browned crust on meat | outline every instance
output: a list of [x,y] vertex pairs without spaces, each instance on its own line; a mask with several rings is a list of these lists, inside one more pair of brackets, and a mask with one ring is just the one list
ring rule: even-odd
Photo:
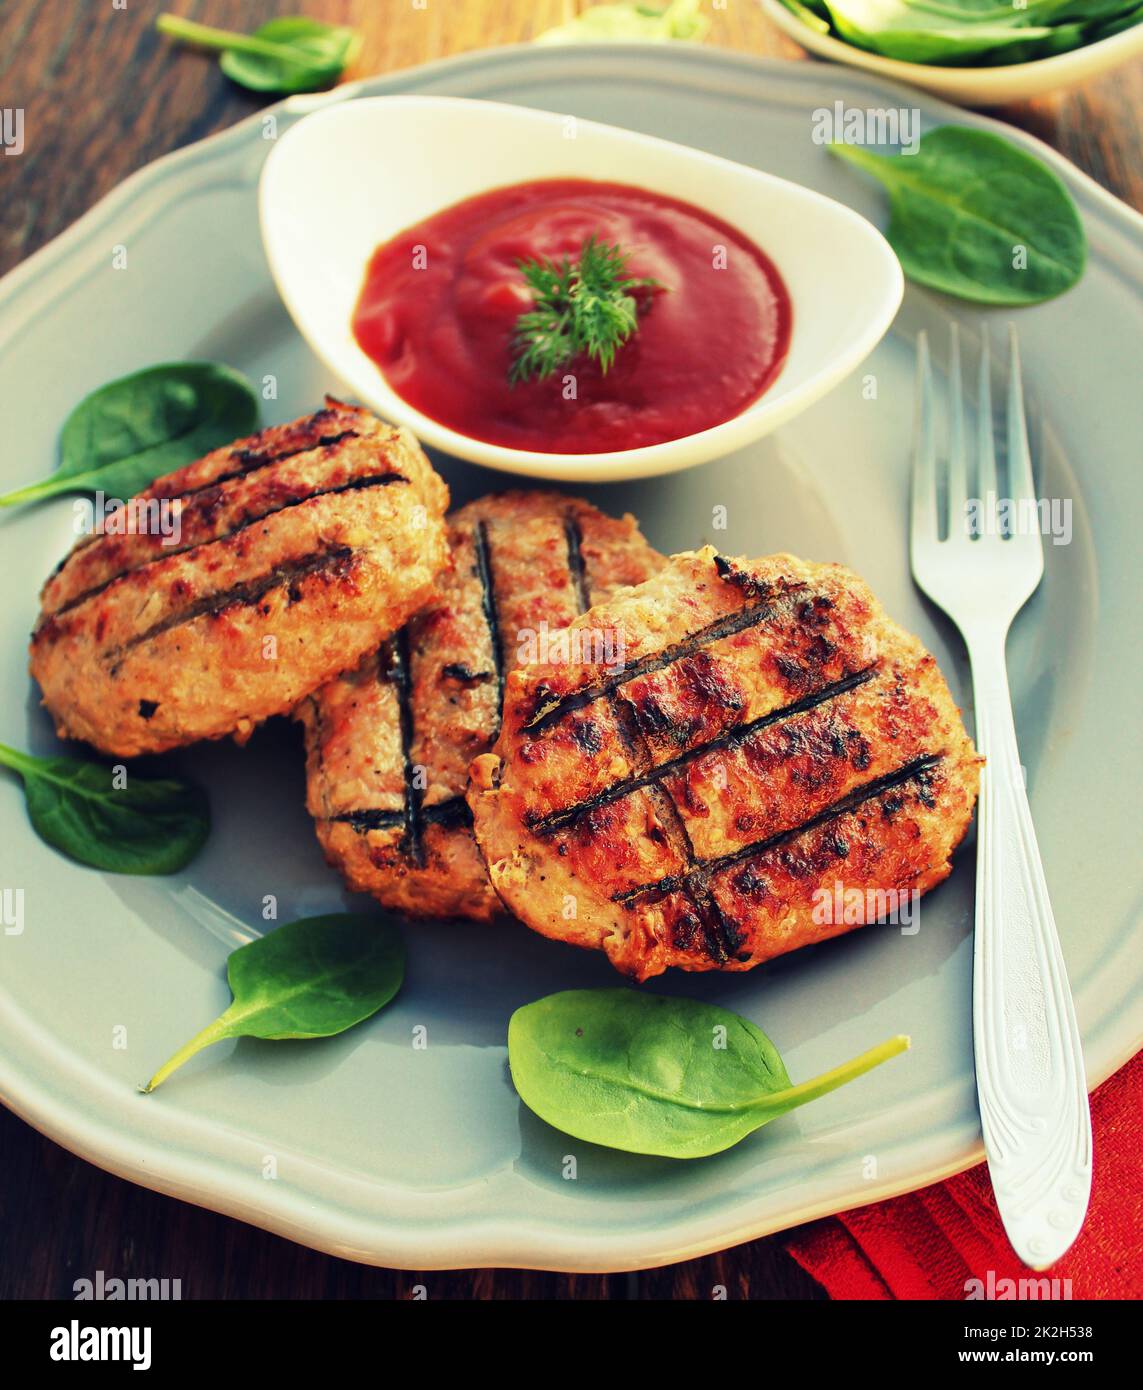
[[290,711],[305,694],[375,647],[424,602],[448,556],[443,518],[448,493],[412,435],[332,400],[325,410],[222,448],[153,484],[141,498],[171,501],[179,510],[180,535],[172,546],[159,533],[96,536],[78,544],[43,588],[41,615],[31,643],[31,668],[62,737],[80,738],[116,756],[135,756],[229,734],[245,739],[261,719]]
[[[640,981],[667,968],[740,970],[875,919],[902,893],[926,891],[948,875],[952,853],[968,828],[978,788],[979,762],[942,675],[919,641],[890,621],[864,582],[842,566],[810,564],[785,554],[752,561],[725,559],[709,549],[674,557],[658,576],[585,614],[574,626],[614,631],[626,651],[620,674],[583,659],[520,670],[508,678],[501,735],[493,751],[474,761],[469,797],[479,844],[498,894],[518,917],[542,934],[606,952],[616,968]],[[843,886],[844,912],[825,897]]]
[[307,801],[326,857],[355,891],[369,892],[387,907],[412,915],[490,920],[502,911],[477,849],[464,795],[470,762],[490,747],[498,731],[502,681],[521,656],[520,635],[562,628],[589,605],[649,576],[663,561],[646,543],[632,518],[611,519],[583,501],[552,492],[512,492],[478,499],[448,518],[453,563],[434,598],[386,648],[314,693],[296,711],[307,736]]

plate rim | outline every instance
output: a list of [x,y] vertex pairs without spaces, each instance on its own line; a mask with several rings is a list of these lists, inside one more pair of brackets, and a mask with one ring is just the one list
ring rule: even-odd
[[[0,306],[7,295],[23,292],[33,279],[74,246],[96,222],[159,178],[223,150],[269,116],[285,114],[293,120],[340,101],[401,91],[410,79],[430,78],[541,53],[557,56],[609,57],[624,53],[652,57],[730,65],[765,77],[817,71],[813,59],[787,59],[753,55],[677,39],[668,49],[661,43],[626,41],[548,47],[527,43],[493,46],[346,83],[327,92],[294,95],[255,111],[221,130],[164,154],[133,171],[63,230],[0,277]],[[960,106],[932,92],[848,65],[833,64],[838,79],[882,89],[940,108],[942,114],[1005,135],[1030,149],[1068,178],[1108,213],[1125,217],[1143,233],[1143,212],[1137,211],[1039,137],[998,118]]]
[[[126,1132],[66,1098],[54,1098],[51,1066],[44,1079],[14,1051],[0,1054],[0,1099],[17,1115],[53,1141],[95,1165],[145,1187],[239,1219],[331,1255],[401,1269],[451,1269],[497,1266],[567,1272],[609,1273],[650,1267],[705,1255],[842,1210],[851,1210],[940,1181],[979,1162],[984,1153],[978,1137],[922,1170],[864,1187],[858,1197],[823,1196],[800,1207],[764,1210],[749,1206],[639,1231],[581,1237],[573,1229],[474,1214],[410,1232],[396,1228],[384,1213],[345,1209],[327,1195],[260,1181],[249,1189],[234,1176],[232,1159],[175,1141]],[[359,81],[316,96],[295,96],[259,110],[219,132],[163,156],[135,171],[66,229],[0,279],[0,314],[10,322],[0,334],[0,347],[21,329],[10,312],[103,223],[171,177],[226,154],[269,115],[296,118],[331,102],[420,88],[421,83],[484,68],[510,67],[522,57],[535,63],[578,64],[587,73],[599,73],[599,61],[643,56],[693,69],[736,70],[764,79],[819,81],[822,70],[794,60],[757,57],[693,44],[609,43],[545,49],[528,43],[485,49]],[[1040,155],[1076,192],[1137,239],[1143,230],[1143,218],[1050,147],[1026,132],[872,73],[849,67],[830,70],[841,85],[923,101],[928,113],[1001,132]],[[1143,1029],[1130,1036],[1121,1028],[1119,1045],[1105,1048],[1087,1069],[1089,1089],[1117,1070],[1143,1045]],[[38,1031],[59,1049],[50,1032],[0,989],[0,1016],[5,1026]],[[120,1083],[95,1072],[99,1082],[119,1093]],[[72,1055],[72,1073],[95,1070]],[[186,1115],[182,1122],[193,1129],[210,1122]]]

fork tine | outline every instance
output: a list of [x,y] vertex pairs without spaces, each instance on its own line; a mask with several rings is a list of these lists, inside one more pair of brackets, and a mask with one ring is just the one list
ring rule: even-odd
[[1009,324],[1010,367],[1007,402],[1007,443],[1009,491],[1017,506],[1028,500],[1035,501],[1035,490],[1023,399],[1022,378],[1015,325]]
[[951,538],[966,528],[966,444],[964,422],[965,409],[961,361],[959,326],[955,320],[951,323],[950,344],[951,361],[950,372],[950,438],[947,497],[948,513],[947,535]]
[[911,497],[911,538],[914,556],[919,545],[938,541],[935,472],[934,417],[933,385],[927,333],[921,330],[917,343],[916,409]]
[[986,324],[982,330],[982,347],[980,360],[978,393],[977,466],[978,471],[977,486],[983,501],[991,493],[995,494],[997,487],[996,463],[993,430],[991,383],[990,338]]
[[997,478],[993,426],[991,385],[990,337],[987,323],[983,323],[981,329],[982,344],[979,368],[977,426],[977,493],[980,504],[980,519],[986,533],[994,526],[997,498]]

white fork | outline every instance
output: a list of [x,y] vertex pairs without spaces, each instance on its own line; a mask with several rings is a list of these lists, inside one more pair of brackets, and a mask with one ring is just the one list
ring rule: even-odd
[[1028,803],[1016,737],[1005,663],[1005,641],[1011,623],[1041,581],[1044,565],[1039,526],[1027,524],[1036,500],[1026,428],[1016,334],[1011,328],[1007,416],[1008,495],[1014,503],[1015,525],[1007,535],[998,526],[988,336],[985,330],[979,371],[975,493],[983,526],[974,539],[968,526],[968,438],[957,326],[952,325],[949,446],[946,471],[948,512],[947,540],[939,534],[933,380],[925,334],[918,341],[917,414],[912,490],[911,561],[914,580],[960,629],[972,664],[977,749],[985,756],[978,813],[973,1000],[973,1027],[978,1099],[989,1171],[1006,1234],[1024,1264],[1043,1270],[1065,1252],[1081,1230],[1090,1194],[1092,1150],[1090,1116],[1080,1038]]

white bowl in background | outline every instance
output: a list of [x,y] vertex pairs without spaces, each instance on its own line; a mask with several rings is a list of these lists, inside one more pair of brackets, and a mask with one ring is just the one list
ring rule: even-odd
[[[587,121],[577,121],[572,139],[565,116],[486,101],[398,95],[335,104],[306,117],[279,139],[265,163],[259,190],[262,239],[274,281],[300,332],[324,364],[364,402],[387,418],[410,427],[422,441],[461,458],[505,471],[556,481],[624,480],[673,472],[730,453],[776,428],[828,392],[859,365],[888,330],[904,293],[898,258],[876,228],[850,209],[803,187],[688,147]],[[426,416],[401,398],[353,338],[351,321],[368,262],[378,244],[454,203],[501,186],[548,178],[584,178],[632,184],[689,202],[734,225],[770,257],[789,290],[793,318],[789,352],[781,372],[757,401],[723,424],[682,438],[631,450],[577,454],[543,453],[509,448],[468,437]]]
[[1143,52],[1143,23],[1075,50],[1030,62],[999,66],[940,66],[907,62],[883,57],[829,35],[823,35],[806,25],[779,0],[760,0],[766,12],[776,25],[805,49],[821,57],[907,83],[969,107],[995,106],[1032,98],[1090,79]]

